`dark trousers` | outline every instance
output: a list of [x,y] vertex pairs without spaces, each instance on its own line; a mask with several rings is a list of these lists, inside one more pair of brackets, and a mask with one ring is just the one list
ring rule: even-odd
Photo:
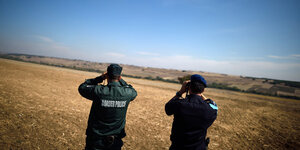
[[203,142],[200,141],[192,144],[189,144],[175,143],[173,141],[170,147],[169,150],[207,150],[208,148],[208,142],[207,144]]
[[87,135],[86,140],[86,145],[85,150],[121,150],[121,148],[123,145],[123,143],[122,138],[121,138],[117,136],[111,137],[112,136],[102,137],[98,137],[90,135]]

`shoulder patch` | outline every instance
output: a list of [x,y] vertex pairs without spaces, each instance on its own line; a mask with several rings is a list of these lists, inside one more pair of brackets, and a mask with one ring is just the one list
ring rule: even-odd
[[217,104],[213,101],[210,99],[206,99],[208,100],[205,100],[208,105],[209,103],[209,106],[215,110],[218,110]]
[[218,107],[216,105],[210,104],[209,104],[211,108],[216,109],[214,110],[218,110]]

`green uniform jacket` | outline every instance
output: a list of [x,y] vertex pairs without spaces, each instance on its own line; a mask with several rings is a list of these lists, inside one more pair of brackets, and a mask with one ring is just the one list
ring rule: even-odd
[[101,76],[94,79],[89,79],[80,85],[78,89],[80,94],[84,97],[88,99],[93,101],[89,115],[88,126],[86,131],[86,135],[97,136],[117,135],[124,134],[125,137],[125,133],[122,133],[124,130],[126,119],[125,121],[127,109],[130,101],[134,100],[137,95],[136,90],[130,85],[129,85],[122,79],[118,82],[111,82],[106,85],[96,85],[104,81]]

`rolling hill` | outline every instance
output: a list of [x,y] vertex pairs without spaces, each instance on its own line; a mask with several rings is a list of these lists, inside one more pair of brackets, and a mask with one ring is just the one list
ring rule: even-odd
[[[71,69],[36,64],[4,59],[0,59],[0,73],[1,77],[0,84],[0,146],[2,150],[19,149],[84,149],[85,143],[85,131],[92,101],[86,99],[80,96],[78,92],[78,86],[86,79],[96,77],[98,73],[82,71]],[[213,125],[208,129],[207,135],[212,140],[209,145],[209,149],[217,150],[238,149],[274,149],[278,150],[295,149],[299,149],[300,143],[300,129],[299,125],[300,109],[300,101],[284,98],[245,93],[240,92],[208,88],[205,92],[206,97],[213,99],[218,105],[219,109],[217,118]],[[135,100],[130,103],[127,113],[126,122],[126,129],[127,135],[124,139],[124,150],[168,150],[170,145],[170,136],[173,117],[165,114],[164,106],[175,94],[180,87],[180,84],[124,77],[125,81],[130,84],[137,90],[138,94]]]
[[[261,78],[238,76],[223,74],[213,73],[201,71],[180,70],[170,69],[156,68],[136,66],[131,65],[121,64],[123,68],[123,76],[130,77],[147,79],[152,80],[157,80],[175,83],[179,83],[178,78],[186,76],[193,74],[200,74],[205,77],[208,82],[209,87],[214,88],[225,89],[244,92],[275,96],[286,97],[291,98],[300,99],[300,82],[289,81]],[[53,66],[69,68],[80,70],[95,72],[101,73],[105,71],[109,63],[103,63],[80,60],[40,56],[23,54],[1,54],[0,57],[10,59],[41,64],[49,65]]]

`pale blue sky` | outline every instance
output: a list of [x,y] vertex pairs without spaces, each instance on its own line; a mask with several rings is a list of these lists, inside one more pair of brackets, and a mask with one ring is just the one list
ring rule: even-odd
[[0,52],[33,54],[69,58],[81,59],[102,62],[109,62],[154,67],[204,71],[229,74],[291,80],[300,81],[300,0],[294,0],[133,0],[76,0],[0,0]]

